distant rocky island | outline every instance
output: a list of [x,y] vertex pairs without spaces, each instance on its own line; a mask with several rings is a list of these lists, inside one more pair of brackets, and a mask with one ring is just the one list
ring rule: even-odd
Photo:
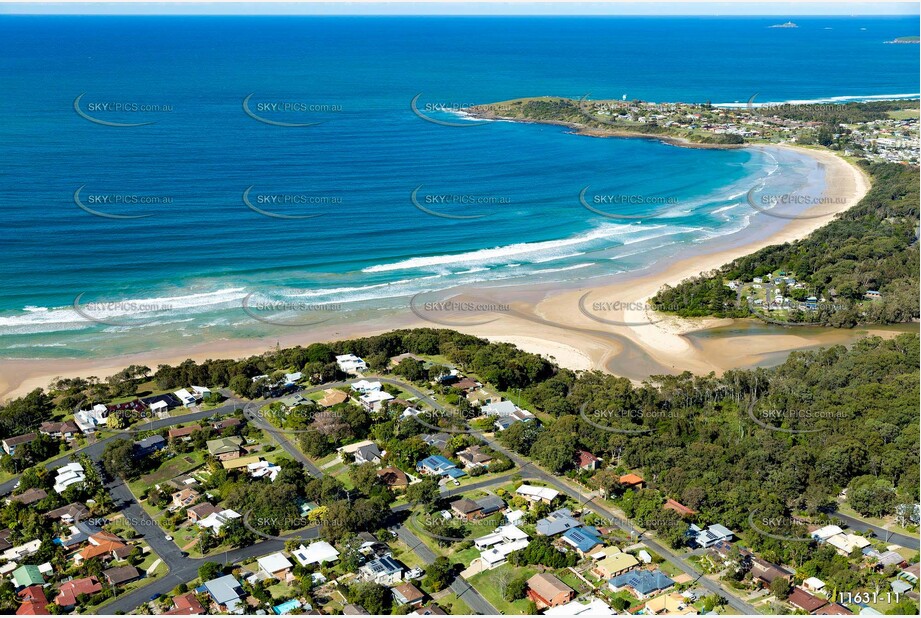
[[776,24],[769,27],[771,28],[798,28],[798,25],[793,22],[789,21],[782,24]]
[[885,43],[892,44],[919,44],[921,41],[921,37],[917,36],[906,36],[902,37],[898,37],[890,41],[886,41]]

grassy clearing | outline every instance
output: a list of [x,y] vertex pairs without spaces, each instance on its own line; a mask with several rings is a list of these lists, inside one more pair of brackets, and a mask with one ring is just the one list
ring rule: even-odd
[[468,582],[502,614],[524,615],[528,612],[529,604],[528,599],[521,599],[511,602],[505,600],[501,588],[504,582],[509,581],[514,578],[521,577],[529,578],[535,574],[537,570],[527,567],[516,567],[506,564],[496,568],[480,573],[470,578]]

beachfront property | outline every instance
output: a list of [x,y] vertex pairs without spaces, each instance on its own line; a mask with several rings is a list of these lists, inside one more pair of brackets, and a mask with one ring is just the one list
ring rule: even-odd
[[348,374],[356,374],[368,369],[367,363],[359,357],[353,354],[345,354],[343,355],[337,355],[335,359],[338,366],[341,371]]

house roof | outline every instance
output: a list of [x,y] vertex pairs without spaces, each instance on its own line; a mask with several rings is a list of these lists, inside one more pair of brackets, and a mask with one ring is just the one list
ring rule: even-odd
[[15,502],[19,502],[25,505],[29,505],[39,501],[47,497],[48,493],[44,490],[39,488],[31,488],[9,499]]
[[342,611],[344,615],[370,615],[362,606],[355,604],[348,604],[343,607]]
[[798,587],[794,587],[787,600],[793,605],[810,613],[829,603],[825,600],[817,597]]
[[420,467],[426,467],[433,470],[442,471],[457,467],[449,460],[441,455],[432,455],[421,460],[418,465]]
[[589,452],[584,450],[580,450],[577,454],[576,458],[577,466],[582,467],[587,466],[601,461],[602,460]]
[[235,436],[229,437],[208,440],[206,443],[208,451],[212,455],[218,455],[227,453],[238,452],[242,446],[243,440],[242,438]]
[[204,583],[205,588],[209,594],[218,604],[225,605],[229,602],[235,601],[239,599],[242,592],[241,584],[231,575],[226,575]]
[[293,552],[294,557],[304,566],[316,563],[323,564],[321,563],[334,561],[338,559],[339,553],[332,545],[325,541],[317,541],[306,547],[303,545]]
[[317,402],[324,407],[330,407],[344,402],[348,399],[348,395],[345,392],[333,389],[328,389],[324,391],[325,395]]
[[814,615],[853,615],[853,612],[838,603],[830,603],[813,612]]
[[258,566],[268,573],[273,573],[294,567],[293,565],[281,552],[277,552],[264,557],[257,560]]
[[571,594],[574,590],[564,583],[555,576],[548,573],[540,573],[531,577],[527,582],[527,586],[543,599],[550,600],[562,593]]
[[59,593],[54,602],[61,607],[70,607],[76,604],[76,597],[81,594],[91,595],[101,591],[102,587],[99,581],[94,577],[85,577],[87,578],[75,579],[61,584],[59,588]]
[[45,513],[45,517],[52,519],[60,519],[64,518],[73,519],[84,519],[89,513],[89,509],[83,504],[76,502]]
[[361,456],[365,461],[369,461],[375,458],[380,458],[382,454],[377,445],[373,443],[369,445],[364,445],[357,449],[356,448],[355,454]]
[[653,571],[645,570],[634,570],[614,577],[608,582],[615,587],[629,587],[642,595],[646,595],[656,591],[665,589],[675,584],[675,582],[658,569]]
[[485,463],[491,461],[493,457],[483,452],[481,447],[477,445],[469,447],[466,449],[457,453],[457,457],[466,461],[479,464]]
[[487,495],[474,501],[480,507],[484,514],[488,514],[500,510],[506,506],[504,501],[496,495]]
[[620,476],[619,481],[621,484],[628,485],[632,485],[641,484],[645,481],[641,477],[632,473]]
[[205,609],[200,602],[194,592],[188,592],[177,596],[173,599],[174,609],[163,613],[166,615],[200,615],[205,613]]
[[413,612],[416,615],[449,615],[437,605],[433,604],[429,605],[425,606],[418,609]]
[[563,534],[562,539],[580,551],[584,553],[588,552],[592,549],[601,544],[601,540],[584,529],[570,529]]
[[664,509],[669,509],[675,511],[681,515],[686,516],[695,515],[697,512],[694,510],[670,498],[668,498],[663,506]]
[[34,440],[37,434],[34,431],[29,433],[4,439],[2,442],[8,446],[17,446],[21,444],[28,443]]
[[168,432],[168,438],[179,438],[183,437],[188,436],[197,431],[201,430],[201,427],[197,425],[190,426],[170,429]]
[[188,508],[186,513],[191,513],[199,518],[203,518],[215,513],[221,512],[220,508],[208,502],[204,502]]
[[451,503],[450,506],[453,510],[465,515],[476,512],[481,510],[481,507],[474,501],[466,498],[462,498]]
[[425,595],[416,587],[410,583],[403,583],[392,588],[393,592],[398,594],[404,603],[412,603],[423,599]]
[[12,571],[12,576],[17,586],[29,586],[37,584],[41,585],[45,583],[44,579],[37,565],[23,565]]
[[127,582],[140,577],[140,573],[137,568],[131,565],[116,567],[103,571],[103,575],[113,584],[118,584]]
[[533,486],[525,484],[520,486],[516,489],[516,493],[520,495],[539,498],[551,501],[557,497],[560,492],[550,488]]
[[16,615],[50,615],[50,613],[46,608],[48,601],[41,586],[33,585],[22,590],[17,594],[24,601],[16,611]]
[[545,518],[539,520],[536,524],[536,530],[538,534],[549,536],[554,536],[573,528],[578,528],[582,523],[572,517],[570,509],[562,508],[551,513]]
[[362,566],[361,569],[369,572],[375,575],[389,574],[402,571],[402,567],[393,557],[386,555],[369,562]]
[[779,566],[757,557],[752,556],[752,571],[757,578],[769,584],[778,577],[787,577],[791,574]]
[[633,568],[639,564],[636,558],[631,554],[619,551],[607,554],[606,557],[597,563],[596,567],[610,573],[618,573],[627,569]]

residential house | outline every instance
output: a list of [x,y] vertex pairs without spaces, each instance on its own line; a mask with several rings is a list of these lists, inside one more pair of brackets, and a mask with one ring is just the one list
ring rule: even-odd
[[202,397],[196,393],[191,392],[188,390],[183,388],[175,392],[174,394],[186,408],[192,407],[199,403],[202,399]]
[[573,517],[571,511],[567,508],[561,508],[551,513],[545,518],[538,520],[536,524],[536,530],[537,534],[547,536],[555,536],[568,530],[580,527],[583,524]]
[[393,587],[391,590],[396,605],[404,605],[421,606],[425,597],[424,593],[412,584],[407,582]]
[[503,431],[516,422],[529,422],[536,418],[531,412],[521,409],[512,402],[507,400],[482,406],[481,410],[484,415],[496,418],[495,425],[498,431]]
[[581,470],[592,471],[596,469],[597,465],[603,461],[602,459],[585,450],[579,450],[576,455],[575,462],[576,466]]
[[245,593],[240,582],[231,575],[227,575],[207,581],[202,585],[201,590],[209,595],[214,603],[221,612],[226,612],[235,613],[239,610],[242,610],[243,600]]
[[827,600],[814,596],[799,587],[794,587],[787,600],[791,605],[808,613],[812,613],[827,604]]
[[358,575],[361,580],[374,582],[382,585],[389,586],[397,583],[402,582],[403,566],[391,556],[386,555],[366,563],[359,568]]
[[451,503],[450,508],[458,518],[470,521],[481,517],[481,507],[474,501],[466,498],[462,498]]
[[173,507],[178,508],[176,509],[187,507],[193,504],[200,496],[199,492],[189,486],[171,495],[172,503]]
[[294,394],[284,398],[282,398],[279,402],[285,410],[290,410],[298,406],[306,404],[309,401],[300,394]]
[[193,433],[202,429],[199,425],[191,425],[189,426],[169,429],[168,434],[168,440],[188,440]]
[[[838,603],[830,603],[813,612],[813,615],[853,615],[853,612],[844,606]],[[867,607],[863,609],[873,609],[868,607]],[[865,613],[861,610],[861,614]]]
[[102,574],[111,586],[115,586],[127,584],[140,578],[141,574],[137,568],[131,565],[127,565],[108,569],[103,571]]
[[481,516],[485,517],[494,513],[502,511],[506,506],[503,500],[497,496],[493,495],[488,495],[483,497],[482,497],[475,500],[476,504],[480,507]]
[[680,594],[673,593],[658,596],[648,600],[644,605],[643,609],[643,613],[647,615],[697,615],[697,610],[688,604],[688,600]]
[[392,400],[396,397],[382,390],[378,390],[364,394],[359,397],[359,403],[367,410],[371,412],[378,412],[383,408],[383,404]]
[[15,455],[16,450],[20,445],[31,443],[38,435],[34,432],[27,433],[17,436],[4,439],[1,443],[4,451],[11,456]]
[[416,468],[421,473],[429,475],[437,475],[442,476],[448,473],[448,470],[456,469],[456,465],[445,457],[440,455],[432,455],[418,462]]
[[625,590],[629,592],[639,600],[644,600],[674,585],[674,581],[658,569],[652,571],[643,569],[629,571],[608,580],[608,587],[615,593]]
[[321,406],[327,408],[343,403],[348,399],[348,395],[342,391],[334,389],[326,389],[324,392],[324,397],[316,402]]
[[826,586],[825,582],[815,577],[808,577],[803,581],[802,586],[806,591],[813,592],[817,592],[821,593],[825,590]]
[[192,506],[187,509],[187,518],[191,523],[195,523],[204,519],[213,514],[219,513],[223,510],[207,501],[199,504]]
[[447,442],[451,437],[449,434],[442,432],[435,434],[426,434],[422,436],[422,440],[427,444],[434,447],[442,452],[446,448]]
[[20,561],[25,557],[32,555],[38,551],[42,543],[42,539],[34,539],[18,546],[6,548],[0,556],[0,561],[6,561],[10,563],[14,563]]
[[405,490],[409,483],[407,475],[403,471],[393,467],[386,467],[377,472],[378,476],[382,481],[385,484],[393,490]]
[[481,551],[480,560],[484,567],[488,569],[494,568],[506,562],[508,555],[515,551],[527,548],[529,541],[528,534],[511,524],[498,528],[496,532],[474,540],[475,547]]
[[590,555],[597,549],[602,546],[602,542],[599,538],[586,528],[574,528],[566,531],[561,538],[562,542],[572,547],[583,557]]
[[376,464],[380,463],[383,455],[377,445],[373,443],[362,446],[355,450],[354,455],[354,460],[356,464],[372,463]]
[[173,609],[164,612],[164,615],[202,615],[206,614],[206,610],[202,605],[197,596],[193,591],[178,595],[173,598]]
[[826,541],[829,545],[833,546],[840,555],[849,556],[856,548],[861,550],[871,545],[870,541],[861,536],[849,533],[840,533],[827,538]]
[[81,410],[75,413],[74,420],[80,430],[85,434],[90,434],[95,432],[98,425],[107,425],[107,421],[109,413],[108,408],[102,404],[95,404],[91,410]]
[[73,439],[80,431],[75,422],[69,420],[61,422],[44,422],[39,425],[39,433],[49,436],[53,438],[69,440]]
[[102,586],[96,577],[89,577],[70,580],[60,585],[57,597],[54,600],[55,604],[64,609],[69,609],[75,607],[77,603],[77,598],[81,595],[92,595],[102,591]]
[[559,496],[560,492],[556,490],[549,488],[533,486],[524,484],[518,487],[515,492],[518,495],[523,497],[530,502],[535,502],[539,501],[549,505]]
[[351,390],[361,394],[365,394],[382,390],[382,383],[378,381],[369,381],[364,379],[355,382],[350,385]]
[[221,463],[224,470],[235,470],[245,468],[249,468],[250,465],[257,464],[263,459],[258,455],[253,455],[249,456],[223,460]]
[[456,456],[461,462],[465,469],[469,469],[487,465],[493,460],[492,456],[485,453],[480,445],[474,445],[457,453]]
[[35,585],[44,585],[45,581],[37,565],[21,565],[12,572],[11,578],[15,588],[20,588]]
[[364,360],[353,354],[336,355],[336,362],[340,370],[345,373],[352,374],[357,374],[358,372],[368,370],[368,365]]
[[672,510],[676,512],[683,517],[690,517],[696,515],[696,511],[670,498],[668,498],[662,508]]
[[632,473],[627,474],[619,477],[619,483],[626,489],[639,490],[643,488],[644,484],[644,479],[638,475]]
[[220,461],[224,461],[237,458],[241,456],[243,452],[243,438],[236,436],[207,440],[206,444],[209,454]]
[[284,582],[294,565],[280,552],[277,552],[258,559],[257,563],[261,572],[268,577],[270,577]]
[[575,591],[553,575],[549,573],[539,573],[527,580],[527,588],[526,593],[528,598],[533,601],[539,610],[550,607],[554,607],[570,602],[575,596]]
[[591,571],[597,578],[607,581],[614,577],[622,574],[638,566],[640,564],[633,555],[622,551],[615,547],[610,547],[604,549],[605,557],[594,564]]
[[688,530],[688,534],[693,542],[703,548],[708,548],[720,542],[728,542],[732,540],[734,536],[733,532],[719,524],[710,525],[706,529],[702,529],[692,523]]
[[89,509],[83,504],[75,502],[45,513],[45,517],[49,519],[59,519],[65,523],[72,523],[77,520],[86,518],[89,514]]
[[45,490],[38,488],[30,488],[23,492],[10,498],[10,502],[19,502],[24,505],[28,506],[42,500],[47,497],[47,493]]
[[591,597],[589,602],[583,604],[580,600],[576,599],[568,603],[551,608],[546,609],[543,615],[548,616],[614,616],[618,614],[607,603],[596,597]]
[[315,564],[320,565],[337,561],[339,556],[339,552],[332,545],[325,541],[317,541],[306,547],[303,544],[292,552],[293,557],[303,566],[309,566]]
[[826,542],[830,537],[842,534],[843,529],[836,525],[827,525],[813,531],[811,534],[812,538],[819,542]]
[[62,493],[69,487],[73,485],[78,485],[84,483],[86,479],[84,468],[80,463],[72,462],[61,467],[56,470],[56,475],[54,489],[58,494]]
[[43,589],[40,585],[34,585],[26,588],[17,593],[22,602],[16,612],[16,615],[51,615],[47,609],[48,600]]
[[752,555],[751,560],[752,566],[750,572],[754,581],[764,587],[770,587],[771,583],[779,577],[792,581],[792,574],[779,566]]
[[355,604],[346,604],[342,610],[343,615],[370,615],[362,606]]
[[219,512],[210,514],[197,522],[198,527],[211,529],[215,534],[219,533],[225,524],[230,521],[241,517],[240,514],[231,509],[225,509]]
[[152,435],[135,442],[136,451],[139,457],[145,457],[165,448],[167,444],[165,439],[159,435]]
[[98,557],[104,561],[116,559],[124,559],[133,551],[132,547],[123,542],[121,538],[114,534],[105,531],[101,531],[91,535],[88,539],[88,544],[73,556],[76,564],[81,564],[88,560]]
[[430,604],[414,611],[413,614],[422,616],[431,615],[449,615],[445,611],[441,609],[438,605],[434,604]]
[[238,418],[228,418],[213,422],[212,427],[215,431],[222,432],[227,429],[241,425],[241,420]]

